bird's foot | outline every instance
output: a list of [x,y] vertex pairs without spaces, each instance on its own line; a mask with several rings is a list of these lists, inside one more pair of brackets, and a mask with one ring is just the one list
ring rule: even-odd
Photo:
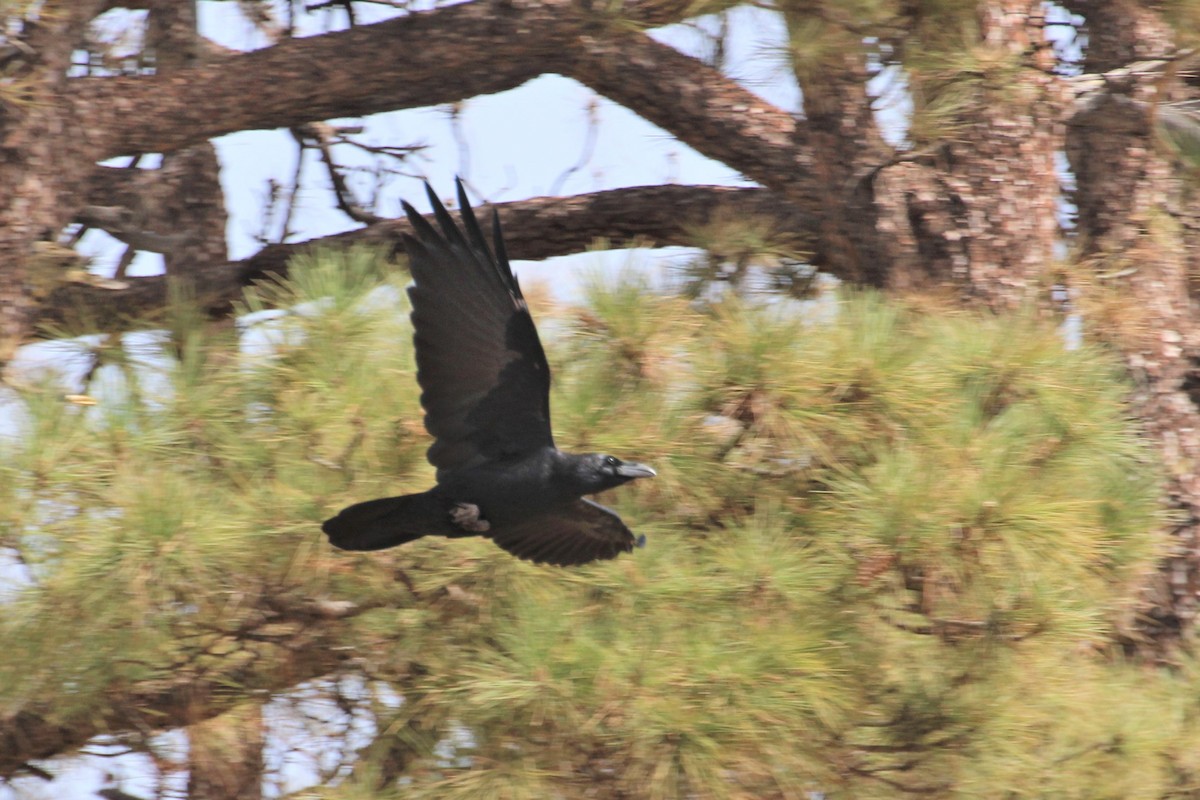
[[481,518],[479,506],[469,503],[459,503],[451,508],[450,515],[452,522],[463,530],[474,533],[483,533],[489,531],[491,526],[489,522]]

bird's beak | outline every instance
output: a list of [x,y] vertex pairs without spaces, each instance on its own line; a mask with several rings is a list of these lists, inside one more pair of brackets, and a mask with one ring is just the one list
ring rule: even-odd
[[616,468],[617,475],[631,479],[656,476],[656,471],[649,466],[637,463],[624,463]]

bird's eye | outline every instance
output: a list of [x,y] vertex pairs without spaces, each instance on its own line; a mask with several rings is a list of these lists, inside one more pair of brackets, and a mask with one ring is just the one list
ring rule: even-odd
[[604,463],[609,466],[616,466],[620,463],[618,459],[612,456],[606,456],[604,459]]

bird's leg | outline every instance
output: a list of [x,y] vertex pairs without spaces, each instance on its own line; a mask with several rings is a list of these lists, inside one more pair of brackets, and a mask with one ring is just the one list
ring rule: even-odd
[[457,503],[450,509],[450,516],[453,523],[464,530],[475,533],[483,533],[489,531],[491,526],[489,522],[481,518],[479,506],[469,503]]

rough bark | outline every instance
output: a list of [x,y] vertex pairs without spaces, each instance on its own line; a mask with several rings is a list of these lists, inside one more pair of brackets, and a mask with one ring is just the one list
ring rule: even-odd
[[1084,56],[1084,69],[1088,72],[1105,72],[1132,62],[1158,58],[1171,53],[1175,46],[1173,34],[1161,18],[1144,4],[1131,0],[1103,0],[1099,3],[1088,0],[1066,0],[1062,6],[1085,18],[1087,46]]
[[[1090,273],[1082,304],[1086,320],[1124,352],[1136,385],[1134,408],[1157,445],[1169,474],[1165,493],[1178,514],[1172,525],[1172,549],[1151,599],[1153,606],[1148,617],[1169,631],[1190,628],[1196,616],[1200,589],[1200,414],[1197,410],[1197,365],[1200,361],[1200,326],[1196,325],[1194,302],[1189,293],[1189,276],[1199,274],[1200,228],[1188,186],[1158,140],[1154,127],[1153,107],[1181,90],[1169,80],[1108,80],[1108,92],[1070,122],[1068,152],[1077,185],[1079,255]],[[1110,72],[1131,61],[1172,56],[1175,47],[1170,29],[1154,11],[1136,2],[1116,1],[1068,5],[1087,16],[1090,42],[1084,66],[1091,72]]]
[[[36,55],[28,67],[32,96],[25,104],[6,106],[0,118],[0,186],[13,187],[0,209],[0,262],[7,266],[0,274],[0,362],[7,360],[32,329],[43,291],[58,284],[63,261],[54,253],[59,233],[80,209],[97,159],[104,156],[89,105],[62,101],[81,80],[67,78],[72,49],[82,37],[88,22],[105,7],[103,2],[68,3],[69,10],[48,9],[38,24],[31,24],[28,43]],[[108,197],[102,213],[113,233],[135,245],[163,252],[173,273],[186,273],[191,266],[225,259],[225,214],[215,153],[209,143],[202,140],[185,152],[168,155],[153,181],[138,182],[119,208]],[[195,61],[194,9],[188,13],[191,4],[165,3],[161,25],[155,26],[167,76]]]
[[1054,158],[1063,145],[1067,93],[1060,80],[1050,73],[1052,55],[1043,47],[1041,4],[1032,0],[980,3],[977,44],[1000,66],[994,75],[962,76],[975,82],[973,95],[954,121],[954,134],[912,160],[884,167],[874,179],[881,228],[892,244],[886,285],[907,291],[941,285],[966,294],[991,307],[1011,307],[1029,298],[1040,277],[1052,268],[1058,236],[1057,205],[1061,193]]
[[47,4],[38,23],[30,25],[25,42],[30,53],[22,63],[10,66],[10,74],[27,82],[28,89],[23,98],[6,97],[0,107],[0,192],[0,264],[6,265],[0,272],[0,363],[7,360],[28,332],[39,301],[37,287],[44,285],[38,269],[56,270],[59,264],[38,259],[37,243],[52,243],[69,216],[69,211],[83,186],[93,160],[90,138],[77,135],[90,124],[78,108],[59,102],[69,83],[67,73],[74,47],[81,39],[87,22],[103,7],[101,0],[62,1]]
[[[882,287],[897,265],[893,247],[883,237],[869,175],[894,155],[880,135],[867,91],[868,71],[866,51],[860,47],[850,46],[846,49],[837,48],[816,66],[797,75],[803,89],[804,111],[808,124],[797,127],[792,145],[800,152],[811,153],[813,176],[809,184],[822,190],[806,208],[819,218],[819,242],[815,263],[820,269],[849,276],[856,282]],[[791,28],[807,20],[806,13],[784,13]]]
[[153,53],[156,74],[163,75],[194,65],[202,58],[204,51],[198,28],[196,0],[151,0],[148,22],[147,40]]
[[980,4],[979,24],[982,44],[1022,62],[1018,81],[1013,87],[987,87],[988,96],[998,102],[985,103],[966,131],[962,146],[952,145],[950,175],[962,184],[962,195],[970,198],[968,252],[971,288],[993,306],[1011,306],[1026,299],[1055,260],[1054,247],[1058,237],[1057,205],[1061,194],[1054,157],[1063,147],[1065,132],[1063,122],[1066,94],[1060,80],[1051,74],[1052,56],[1044,46],[1043,5],[1039,0],[1008,0]]
[[227,257],[225,230],[227,217],[219,177],[220,166],[213,145],[206,143],[164,156],[162,166],[155,170],[130,169],[126,170],[102,169],[103,173],[128,172],[130,176],[118,182],[123,186],[95,199],[101,203],[83,206],[76,218],[84,224],[101,228],[134,249],[163,253],[167,275],[177,277],[189,276],[209,265],[223,263]]

